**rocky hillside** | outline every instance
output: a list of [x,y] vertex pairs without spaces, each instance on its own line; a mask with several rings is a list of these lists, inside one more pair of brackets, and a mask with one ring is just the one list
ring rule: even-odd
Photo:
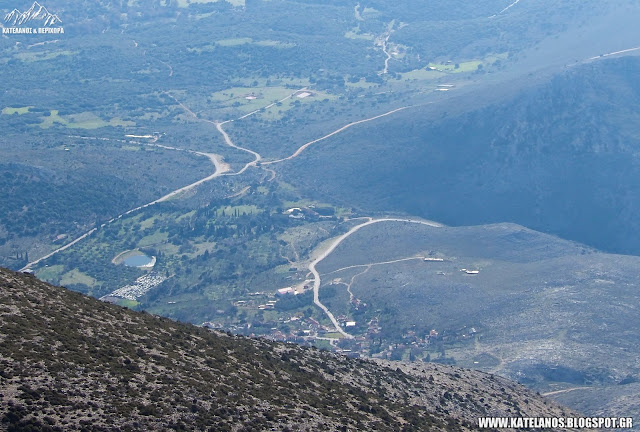
[[11,430],[213,430],[217,431],[286,430],[473,430],[479,416],[560,416],[568,414],[563,408],[505,379],[478,372],[434,364],[394,365],[351,359],[312,349],[222,334],[143,313],[137,313],[44,283],[31,276],[0,269],[0,428]]

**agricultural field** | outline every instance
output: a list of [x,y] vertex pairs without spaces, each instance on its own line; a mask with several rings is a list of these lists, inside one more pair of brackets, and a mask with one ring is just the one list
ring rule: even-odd
[[124,121],[119,118],[111,118],[108,122],[101,119],[95,115],[89,112],[71,115],[64,117],[60,116],[58,110],[51,110],[49,115],[42,117],[42,122],[37,126],[44,130],[54,126],[55,124],[59,124],[70,129],[96,129],[108,126],[115,127],[130,127],[135,126],[135,123],[131,121]]
[[22,115],[28,113],[30,108],[33,108],[33,106],[28,106],[26,107],[6,107],[2,109],[2,114],[11,115],[15,114]]

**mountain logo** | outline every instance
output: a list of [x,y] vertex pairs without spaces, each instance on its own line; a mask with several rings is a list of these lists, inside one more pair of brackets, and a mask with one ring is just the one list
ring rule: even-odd
[[36,1],[35,0],[30,8],[24,12],[20,12],[17,8],[5,15],[4,22],[11,26],[21,26],[27,24],[38,24],[43,27],[52,27],[63,22],[56,14],[50,13],[47,9]]

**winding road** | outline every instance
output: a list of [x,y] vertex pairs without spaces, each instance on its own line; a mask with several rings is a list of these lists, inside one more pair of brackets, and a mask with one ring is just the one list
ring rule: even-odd
[[325,250],[309,264],[308,269],[313,275],[314,304],[324,311],[333,324],[337,332],[341,333],[346,338],[352,339],[354,336],[344,331],[340,326],[334,316],[326,306],[319,301],[319,292],[321,284],[321,278],[316,266],[327,257],[347,238],[362,228],[373,224],[385,222],[395,222],[410,223],[426,225],[433,227],[442,227],[443,225],[435,222],[403,218],[382,218],[380,219],[371,219],[350,229],[349,231],[335,239],[326,250]]
[[[236,145],[230,138],[226,132],[222,127],[226,123],[233,121],[232,119],[228,121],[219,123],[214,123],[217,129],[222,135],[227,145],[233,148],[250,153],[254,156],[254,160],[248,163],[240,170],[236,172],[227,175],[234,176],[239,175],[245,172],[248,168],[252,166],[256,166],[258,162],[262,159],[262,156],[258,153],[252,150]],[[208,122],[208,120],[204,120]]]
[[389,66],[389,62],[392,58],[391,54],[387,51],[387,44],[390,37],[390,35],[387,35],[385,39],[382,42],[382,49],[383,53],[387,56],[384,62],[384,68],[382,72],[382,74],[387,74],[388,72]]
[[[230,166],[223,162],[223,157],[215,154],[157,144],[157,136],[130,136],[136,138],[152,138],[152,142],[128,141],[122,139],[75,136],[75,138],[107,141],[112,140],[126,143],[130,142],[177,151],[184,151],[201,156],[207,157],[215,167],[215,171],[210,175],[195,182],[175,190],[153,201],[129,210],[115,217],[100,225],[101,228],[132,213],[142,209],[168,200],[201,184],[222,176],[236,176],[242,174],[251,166],[256,167],[263,157],[253,150],[236,145],[222,127],[224,124],[248,117],[292,97],[297,93],[308,88],[304,87],[303,89],[295,91],[284,98],[236,119],[219,122],[201,118],[180,101],[168,92],[163,93],[171,98],[186,112],[197,120],[213,124],[223,137],[226,144],[231,147],[254,155],[254,160],[247,163],[240,171],[230,172]],[[266,165],[281,162],[292,159],[300,155],[306,148],[315,143],[324,140],[345,130],[355,125],[371,121],[408,108],[408,106],[399,108],[377,116],[350,123],[320,138],[304,144],[292,155],[283,159],[262,163]],[[25,271],[56,254],[69,248],[88,237],[98,230],[96,226],[65,245],[58,248],[35,260],[28,263],[18,271]],[[269,181],[275,179],[275,173],[272,169],[263,168],[272,175]]]
[[[125,216],[142,209],[170,199],[181,193],[188,191],[207,181],[211,180],[222,175],[229,170],[229,166],[222,161],[222,157],[218,155],[210,153],[206,153],[172,147],[156,144],[149,143],[145,145],[158,147],[171,150],[184,151],[201,156],[207,157],[215,167],[215,171],[210,175],[186,186],[182,187],[167,194],[160,198],[153,201],[129,210],[101,224],[100,229],[111,223]],[[65,250],[76,244],[96,232],[98,228],[95,227],[80,236],[69,243],[33,261],[28,263],[18,271],[25,271],[56,254]]]

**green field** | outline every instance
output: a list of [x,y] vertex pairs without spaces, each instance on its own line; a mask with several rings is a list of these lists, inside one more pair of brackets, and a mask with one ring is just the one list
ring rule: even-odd
[[474,61],[469,61],[457,63],[450,62],[442,64],[434,63],[429,63],[428,67],[434,67],[437,71],[442,72],[454,73],[471,72],[477,70],[479,65],[483,64],[483,62],[478,60],[472,60]]
[[48,281],[58,281],[59,284],[59,278],[61,274],[64,270],[64,265],[54,265],[42,267],[35,272],[36,276],[40,279]]
[[252,38],[230,38],[228,39],[224,39],[216,41],[216,45],[217,44],[221,46],[236,46],[250,43],[252,42]]
[[107,122],[95,115],[88,112],[63,116],[60,115],[58,110],[51,110],[48,116],[41,117],[42,121],[38,126],[42,129],[47,129],[53,127],[56,123],[70,129],[96,129],[109,126],[114,127],[128,127],[136,125],[131,121],[125,121],[119,118],[113,118]]
[[247,112],[255,110],[278,100],[282,99],[291,94],[295,90],[285,87],[233,87],[229,89],[211,94],[210,98],[212,102],[225,106],[229,106],[233,104],[238,108]]
[[152,233],[140,239],[137,244],[140,247],[145,247],[161,245],[166,244],[168,240],[168,233],[164,232],[150,230]]
[[257,41],[252,42],[258,46],[270,47],[281,48],[292,48],[296,46],[296,44],[295,43],[291,43],[274,40],[261,40]]
[[27,52],[15,54],[15,58],[23,62],[32,63],[32,62],[45,61],[55,59],[62,56],[72,56],[78,53],[69,51],[68,51],[51,51],[42,53],[34,52]]
[[63,275],[59,283],[64,286],[78,284],[82,284],[86,285],[90,287],[94,287],[97,282],[94,278],[86,274],[81,272],[77,269],[73,269]]
[[350,39],[357,39],[368,40],[372,41],[375,39],[374,35],[368,33],[364,33],[364,34],[359,32],[358,28],[345,32],[344,37]]
[[12,115],[15,114],[22,115],[28,113],[30,108],[33,108],[33,106],[27,106],[25,107],[6,107],[2,109],[2,114]]
[[486,66],[491,65],[500,60],[504,60],[508,58],[508,53],[500,53],[498,54],[490,55],[481,60],[472,60],[459,62],[449,61],[445,63],[429,63],[428,66],[436,69],[437,71],[451,73],[459,73],[476,71],[480,65]]
[[338,332],[333,332],[331,333],[326,333],[324,336],[324,337],[332,339],[341,339],[345,337],[340,333]]

